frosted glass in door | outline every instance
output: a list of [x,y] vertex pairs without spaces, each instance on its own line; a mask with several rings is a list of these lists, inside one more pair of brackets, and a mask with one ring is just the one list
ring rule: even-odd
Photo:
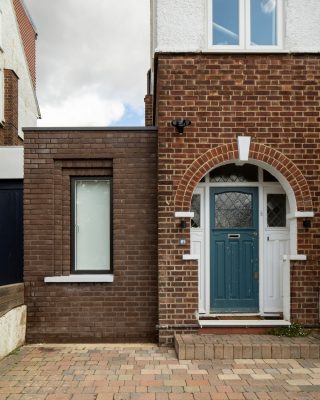
[[83,270],[91,271],[96,270],[110,270],[110,181],[96,180],[77,180],[75,184],[75,218],[76,222],[75,227],[75,267],[76,271]]

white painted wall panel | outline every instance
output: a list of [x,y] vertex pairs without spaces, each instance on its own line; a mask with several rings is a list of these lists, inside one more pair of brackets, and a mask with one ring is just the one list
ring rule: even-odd
[[156,42],[154,45],[157,51],[199,51],[205,47],[206,43],[206,31],[205,27],[206,11],[206,0],[156,0],[156,21],[154,25],[156,28]]
[[320,0],[286,0],[286,20],[285,47],[291,52],[320,52]]
[[2,146],[0,149],[0,179],[23,179],[24,175],[24,150],[22,146]]

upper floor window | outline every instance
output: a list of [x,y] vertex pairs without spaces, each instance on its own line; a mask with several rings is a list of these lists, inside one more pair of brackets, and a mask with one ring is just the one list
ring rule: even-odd
[[282,19],[282,0],[209,0],[209,13],[210,17],[209,26],[209,47],[213,49],[237,50],[264,50],[281,48],[281,28],[280,24]]

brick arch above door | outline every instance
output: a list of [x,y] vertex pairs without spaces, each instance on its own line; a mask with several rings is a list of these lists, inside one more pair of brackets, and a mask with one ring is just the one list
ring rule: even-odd
[[[249,156],[249,162],[262,166],[266,166],[271,172],[275,172],[282,177],[287,182],[295,197],[297,211],[312,211],[312,199],[308,183],[299,168],[286,156],[282,153],[266,145],[256,143],[252,143],[250,147]],[[190,207],[192,195],[197,185],[203,176],[213,169],[223,164],[234,162],[238,162],[238,147],[236,142],[227,144],[210,149],[193,161],[184,174],[178,186],[175,197],[175,209],[178,211],[188,211]]]

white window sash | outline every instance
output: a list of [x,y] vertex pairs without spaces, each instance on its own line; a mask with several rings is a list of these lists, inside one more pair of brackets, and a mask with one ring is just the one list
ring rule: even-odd
[[283,0],[277,0],[277,18],[276,22],[277,26],[277,45],[251,45],[251,35],[250,0],[239,0],[239,45],[213,45],[213,20],[212,16],[213,8],[213,0],[208,0],[207,5],[208,36],[208,48],[215,51],[228,52],[249,51],[261,52],[283,50],[283,32],[284,4]]

